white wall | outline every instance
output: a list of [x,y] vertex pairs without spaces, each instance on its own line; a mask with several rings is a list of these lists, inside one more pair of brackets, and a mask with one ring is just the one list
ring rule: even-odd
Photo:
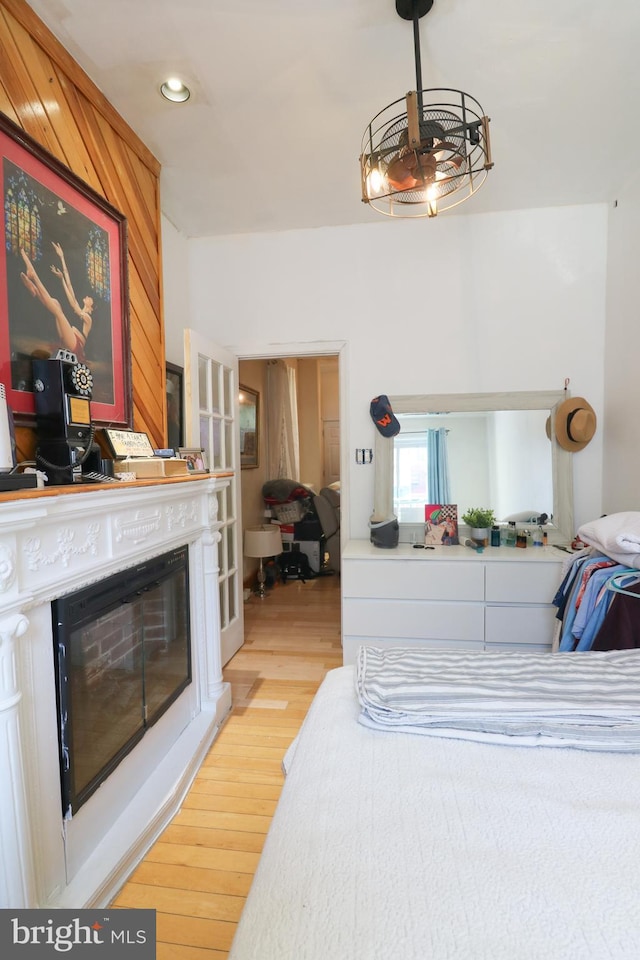
[[190,312],[189,299],[188,243],[186,239],[164,215],[161,219],[163,274],[163,304],[165,335],[165,359],[184,368],[184,357],[183,334],[185,328],[189,326],[189,316]]
[[[572,394],[585,395],[600,416],[603,408],[607,208],[603,204],[483,215],[443,216],[431,221],[379,221],[365,225],[292,232],[189,240],[189,285],[191,300],[191,325],[241,355],[254,356],[279,344],[348,341],[348,364],[342,433],[348,448],[346,458],[350,537],[366,537],[373,504],[373,466],[356,466],[353,448],[373,446],[375,429],[369,416],[369,400],[378,394],[466,392],[561,389],[568,377]],[[602,430],[575,458],[575,525],[601,514]]]
[[600,421],[604,437],[603,490],[603,512],[609,513],[630,510],[640,510],[640,494],[638,488],[638,478],[640,474],[640,419],[638,412],[640,373],[640,175],[619,194],[617,206],[610,210],[606,347],[604,367],[605,374],[606,402],[604,416]]

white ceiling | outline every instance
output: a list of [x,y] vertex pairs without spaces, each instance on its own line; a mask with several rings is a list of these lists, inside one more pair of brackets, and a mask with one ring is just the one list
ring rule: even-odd
[[[363,131],[377,111],[415,87],[412,24],[397,16],[394,0],[30,0],[31,6],[85,70],[162,164],[162,207],[168,218],[187,236],[270,231],[378,221],[384,219],[361,202],[358,159]],[[615,200],[617,191],[637,172],[640,143],[640,3],[636,0],[438,0],[421,22],[423,87],[458,87],[479,100],[490,119],[494,168],[481,191],[457,210],[468,213]],[[168,103],[157,92],[161,80],[178,72],[193,91],[185,105]]]

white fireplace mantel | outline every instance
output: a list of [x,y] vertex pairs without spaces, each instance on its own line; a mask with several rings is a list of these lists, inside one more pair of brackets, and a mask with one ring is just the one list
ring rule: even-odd
[[[43,495],[0,501],[0,850],[0,908],[106,906],[137,861],[175,813],[189,785],[231,705],[230,689],[222,680],[218,595],[218,495],[229,483],[228,477],[209,476],[129,486],[49,490]],[[191,605],[192,682],[72,819],[63,819],[60,791],[51,601],[160,553],[188,544]]]

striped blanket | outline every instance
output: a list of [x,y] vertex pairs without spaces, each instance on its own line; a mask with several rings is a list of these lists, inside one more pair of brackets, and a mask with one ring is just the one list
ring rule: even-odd
[[575,653],[478,653],[408,648],[383,649],[363,645],[358,652],[355,677],[356,689],[361,708],[360,723],[373,728],[526,746],[574,747],[582,750],[640,753],[640,650]]

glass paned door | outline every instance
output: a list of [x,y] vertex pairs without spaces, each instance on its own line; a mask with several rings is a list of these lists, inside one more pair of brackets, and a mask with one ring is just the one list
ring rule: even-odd
[[235,356],[195,331],[185,330],[186,446],[199,446],[205,450],[210,471],[232,473],[230,485],[218,493],[218,517],[222,524],[220,531],[222,541],[218,544],[222,663],[225,664],[242,644],[244,639],[243,612],[241,600],[242,578],[241,522],[240,511],[239,478],[238,381],[238,362]]

